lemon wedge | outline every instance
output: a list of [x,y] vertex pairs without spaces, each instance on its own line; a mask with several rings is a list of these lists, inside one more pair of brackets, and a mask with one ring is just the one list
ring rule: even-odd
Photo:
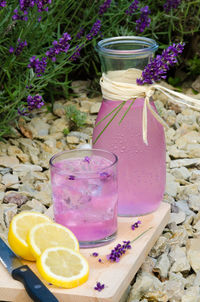
[[44,222],[33,227],[30,230],[27,237],[27,241],[31,251],[35,258],[38,258],[46,248],[60,246],[66,247],[72,249],[76,251],[79,251],[79,243],[77,239],[73,233],[67,228],[59,224],[55,223]]
[[66,288],[73,288],[78,286],[82,284],[88,280],[89,272],[89,266],[87,260],[78,252],[68,248],[64,247],[56,246],[58,247],[53,247],[45,249],[41,256],[37,260],[36,264],[39,272],[44,279],[54,285]]
[[10,224],[8,234],[8,241],[10,246],[15,253],[23,258],[27,260],[34,261],[35,261],[35,257],[32,254],[28,245],[27,240],[27,236],[30,229],[34,226],[40,223],[45,222],[51,222],[50,218],[47,216],[38,212],[28,211],[22,211],[22,212],[14,216]]

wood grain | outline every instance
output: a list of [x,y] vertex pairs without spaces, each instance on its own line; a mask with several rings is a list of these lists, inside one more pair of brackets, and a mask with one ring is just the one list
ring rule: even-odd
[[[59,300],[61,302],[118,302],[145,259],[151,249],[162,232],[169,219],[170,211],[170,206],[166,203],[161,203],[160,207],[154,213],[139,217],[118,217],[118,231],[117,238],[109,244],[98,248],[88,249],[81,249],[81,253],[87,258],[90,268],[90,273],[88,281],[84,284],[76,288],[70,289],[66,289],[58,288],[52,285],[48,285],[46,281],[42,280]],[[0,266],[0,300],[16,302],[31,302],[32,300],[28,296],[22,284],[11,277],[1,263]],[[150,227],[153,227],[140,238],[132,244],[132,249],[128,250],[118,263],[110,263],[106,260],[106,256],[117,243],[122,243],[123,240],[132,240]],[[105,289],[100,292],[94,290],[94,287],[98,281],[105,284]],[[139,219],[143,222],[136,231],[132,231],[130,226]],[[29,265],[34,272],[42,279],[38,273],[35,264],[30,262],[23,262]],[[95,251],[100,255],[96,258],[90,255]],[[49,209],[48,216],[52,216],[52,209]],[[98,257],[102,259],[103,263],[98,263]]]

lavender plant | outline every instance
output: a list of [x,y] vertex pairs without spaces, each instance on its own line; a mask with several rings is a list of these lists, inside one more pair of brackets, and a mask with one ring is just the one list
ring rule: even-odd
[[[189,60],[199,51],[198,43],[191,43],[197,37],[200,29],[200,0],[193,1],[183,0],[172,1],[166,0],[152,1],[148,0],[142,1],[138,0],[130,1],[101,0],[97,2],[90,0],[75,1],[71,0],[33,0],[0,0],[0,88],[0,139],[10,133],[10,127],[15,119],[22,115],[26,118],[30,118],[34,109],[40,109],[43,104],[52,103],[61,96],[67,98],[70,91],[70,82],[75,79],[87,78],[94,79],[99,76],[100,68],[98,58],[94,51],[94,46],[99,39],[119,35],[141,35],[156,39],[160,45],[160,49],[178,41],[186,41],[185,51],[189,50],[192,57],[188,56]],[[191,45],[197,45],[192,48],[186,45],[189,39]]]

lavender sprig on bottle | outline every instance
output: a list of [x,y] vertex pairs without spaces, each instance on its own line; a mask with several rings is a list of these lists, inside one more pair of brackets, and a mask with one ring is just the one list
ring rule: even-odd
[[175,9],[180,5],[181,1],[182,0],[167,0],[163,6],[164,11],[167,13],[172,9]]
[[175,44],[176,43],[173,44],[163,51],[161,55],[157,55],[154,59],[152,57],[150,61],[150,62],[144,69],[142,73],[142,77],[139,79],[137,79],[137,83],[138,85],[149,84],[153,84],[153,83],[161,80],[162,79],[166,79],[166,75],[171,66],[174,66],[177,62],[177,57],[181,52],[182,54],[185,44],[186,43],[181,43]]
[[148,6],[144,6],[146,7],[141,8],[140,12],[141,12],[140,18],[137,20],[136,21],[136,31],[141,32],[143,32],[144,31],[147,26],[148,28],[151,22],[151,18],[150,20],[149,14],[152,12],[150,11]]

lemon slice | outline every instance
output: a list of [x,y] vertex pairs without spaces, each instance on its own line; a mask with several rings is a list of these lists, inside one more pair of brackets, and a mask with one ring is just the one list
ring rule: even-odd
[[44,279],[54,285],[66,288],[71,288],[76,287],[82,284],[88,280],[89,270],[89,266],[87,260],[78,252],[68,248],[64,247],[52,247],[46,249],[37,260],[36,264],[39,272]]
[[31,252],[27,242],[27,235],[30,229],[37,224],[44,222],[51,222],[50,218],[45,215],[38,212],[26,211],[22,211],[22,212],[14,216],[10,224],[8,234],[8,241],[10,246],[15,253],[23,258],[27,260],[34,261],[35,261],[35,259]]
[[27,237],[27,241],[29,245],[31,252],[34,256],[36,258],[38,258],[45,249],[50,247],[61,246],[67,247],[74,250],[79,251],[79,243],[77,239],[73,233],[67,228],[59,224],[55,223],[50,223],[46,222],[38,225],[35,225],[29,232]]

